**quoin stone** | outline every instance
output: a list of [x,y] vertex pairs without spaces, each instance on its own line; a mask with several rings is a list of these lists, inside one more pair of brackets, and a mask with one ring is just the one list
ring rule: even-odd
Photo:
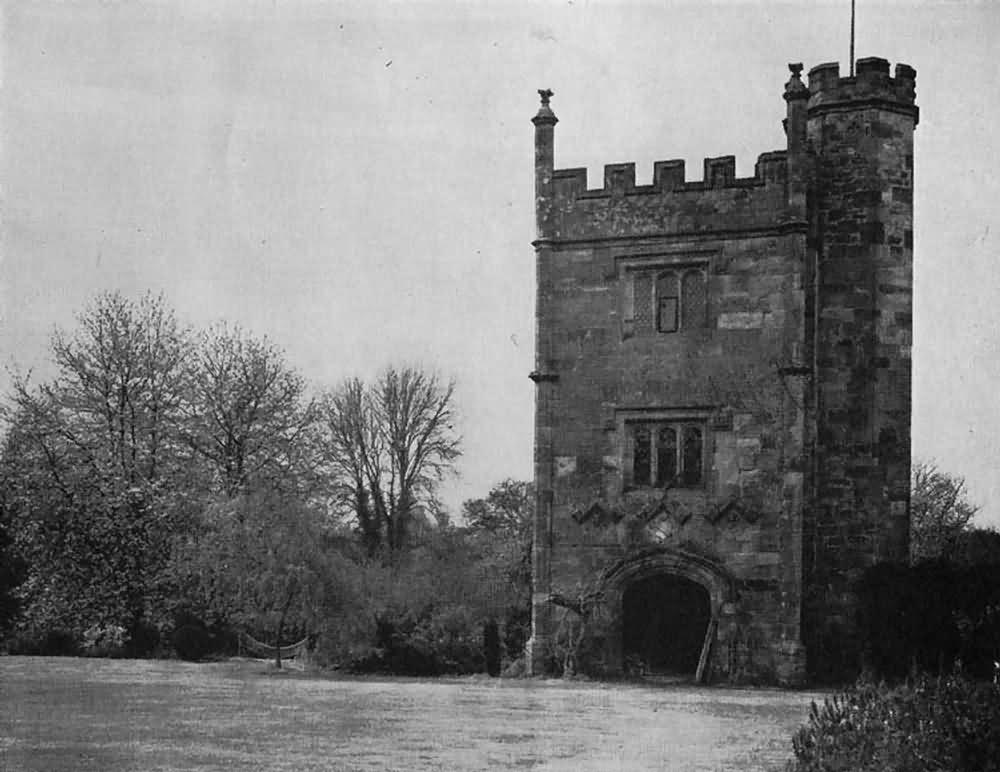
[[[554,168],[555,115],[546,89],[534,120],[536,229],[535,490],[532,625],[527,661],[534,674],[559,666],[570,647],[580,666],[599,675],[676,673],[709,681],[795,683],[851,676],[862,664],[855,583],[876,562],[906,560],[909,535],[913,209],[913,135],[918,119],[913,68],[868,57],[857,61],[854,77],[841,77],[837,63],[814,66],[804,83],[797,63],[784,87],[786,148],[760,155],[753,177],[737,178],[733,156],[705,159],[702,180],[687,182],[683,161],[657,161],[650,185],[636,185],[634,163],[608,165],[599,188],[589,187],[586,170]],[[575,597],[589,604],[583,616],[552,599]]]

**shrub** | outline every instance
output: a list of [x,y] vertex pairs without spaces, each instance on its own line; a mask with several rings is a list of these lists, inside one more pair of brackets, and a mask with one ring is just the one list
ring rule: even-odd
[[993,684],[979,683],[956,675],[943,679],[922,677],[913,683],[892,688],[864,681],[825,701],[822,709],[813,703],[807,725],[798,730],[792,740],[795,759],[789,766],[791,772],[832,772],[837,769],[858,772],[909,772],[915,770],[948,770],[952,772],[994,772],[1000,769],[1000,688]]
[[526,644],[531,634],[531,611],[530,600],[522,605],[511,605],[506,610],[503,629],[503,639],[505,658],[510,663],[524,656]]
[[94,624],[83,632],[83,649],[87,656],[103,657],[108,656],[118,656],[122,653],[125,643],[127,632],[124,627],[112,624],[108,625]]
[[1000,574],[990,565],[959,566],[940,561],[927,561],[914,566],[880,564],[869,569],[858,586],[859,606],[859,628],[865,647],[866,666],[880,677],[896,680],[904,677],[912,668],[944,674],[950,672],[960,663],[964,672],[985,676],[992,675],[993,663],[1000,651]]
[[156,626],[145,620],[139,620],[131,626],[128,632],[128,639],[125,644],[123,655],[132,658],[140,658],[153,656],[157,651],[160,641],[160,631]]
[[496,677],[500,675],[502,667],[501,650],[501,644],[499,627],[495,620],[489,619],[484,626],[483,635],[483,647],[486,665],[486,671],[491,677]]
[[42,632],[36,631],[22,631],[11,637],[7,643],[7,652],[12,655],[49,656],[77,656],[80,652],[80,645],[75,635],[69,631],[62,629],[53,629]]
[[410,675],[470,674],[483,672],[487,665],[483,626],[492,618],[497,623],[496,638],[491,638],[490,653],[494,673],[502,669],[505,643],[507,662],[521,653],[530,619],[530,608],[519,583],[510,580],[507,564],[489,550],[494,546],[454,528],[428,534],[422,544],[385,562],[360,561],[338,589],[336,609],[319,624],[317,661],[359,672],[377,672]]
[[429,606],[417,611],[404,608],[391,608],[381,611],[375,622],[374,645],[363,654],[347,663],[347,668],[354,672],[374,672],[416,676],[434,676],[446,674],[465,674],[482,672],[485,662],[482,646],[482,630],[467,609],[445,605],[440,608]]
[[211,653],[224,656],[236,656],[239,652],[239,637],[237,632],[233,627],[226,623],[221,621],[216,621],[207,627],[209,638],[209,644]]
[[195,624],[186,624],[176,629],[173,635],[174,650],[181,659],[189,661],[198,661],[204,658],[210,651],[210,637],[207,630],[203,626]]

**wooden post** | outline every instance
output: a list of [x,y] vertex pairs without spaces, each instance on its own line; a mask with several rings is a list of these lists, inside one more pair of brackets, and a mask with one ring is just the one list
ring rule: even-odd
[[714,641],[715,635],[717,628],[717,620],[713,617],[707,626],[706,632],[695,676],[696,683],[703,683],[712,645]]

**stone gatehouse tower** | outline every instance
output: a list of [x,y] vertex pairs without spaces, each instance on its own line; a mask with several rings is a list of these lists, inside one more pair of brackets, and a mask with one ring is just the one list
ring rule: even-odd
[[[796,682],[850,673],[860,662],[853,583],[865,568],[879,561],[905,560],[908,552],[911,378],[913,132],[918,119],[913,68],[871,57],[858,60],[854,77],[841,77],[837,63],[814,66],[805,85],[795,64],[785,88],[787,148],[760,155],[753,177],[736,178],[733,156],[705,159],[702,181],[686,181],[683,161],[657,162],[650,185],[636,186],[634,163],[608,165],[601,186],[590,188],[585,169],[554,169],[554,116],[545,90],[535,123],[537,295],[535,464],[534,593],[530,667],[540,673],[584,619],[583,651],[591,668],[607,674],[679,672],[714,680]],[[585,601],[583,618],[551,600],[556,595]]]

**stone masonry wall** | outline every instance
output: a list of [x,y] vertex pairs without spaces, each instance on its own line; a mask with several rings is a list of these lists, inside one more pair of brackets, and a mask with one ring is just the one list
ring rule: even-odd
[[812,226],[816,247],[815,417],[816,421],[816,501],[807,516],[807,644],[815,652],[813,676],[827,679],[856,669],[862,653],[855,636],[853,586],[865,568],[878,562],[907,560],[910,448],[912,305],[912,249],[913,131],[918,117],[914,99],[914,71],[900,64],[893,79],[885,59],[859,60],[856,78],[840,78],[836,65],[824,65],[810,71],[808,137],[817,158],[812,196]]
[[[652,185],[635,187],[633,164],[607,166],[603,188],[588,191],[584,170],[548,170],[543,166],[552,138],[543,134],[539,198],[538,285],[536,471],[540,503],[550,511],[535,537],[545,555],[536,555],[536,649],[543,645],[544,627],[558,628],[558,615],[545,603],[549,593],[580,593],[613,565],[649,548],[707,559],[733,588],[712,612],[720,624],[711,662],[714,677],[774,680],[799,640],[804,393],[798,368],[803,357],[805,224],[788,223],[785,152],[763,154],[754,178],[735,179],[733,157],[706,160],[704,181],[684,182],[682,162],[658,162]],[[696,488],[626,490],[631,452],[627,422],[647,415],[693,417],[705,424],[705,484]],[[704,274],[707,307],[703,326],[661,334],[641,320],[638,299],[657,272],[693,269]],[[610,592],[607,610],[593,630],[609,672],[621,672],[620,593]]]

